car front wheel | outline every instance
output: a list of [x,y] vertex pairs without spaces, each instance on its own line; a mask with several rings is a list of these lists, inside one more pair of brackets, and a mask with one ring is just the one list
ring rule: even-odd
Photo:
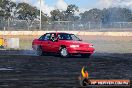
[[60,53],[61,57],[68,57],[69,55],[67,49],[64,47],[60,49]]

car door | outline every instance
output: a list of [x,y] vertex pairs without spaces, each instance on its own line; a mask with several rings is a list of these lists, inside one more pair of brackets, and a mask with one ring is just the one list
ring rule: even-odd
[[44,36],[44,37],[41,38],[41,46],[43,50],[43,51],[48,52],[49,50],[49,46],[50,38],[51,34],[50,33],[46,33]]
[[60,43],[58,42],[60,41],[55,40],[58,38],[57,37],[56,33],[54,33],[50,34],[53,35],[54,34],[55,38],[54,36],[55,39],[54,38],[55,41],[52,40],[52,38],[49,42],[49,51],[51,52],[55,52],[56,54],[59,50]]

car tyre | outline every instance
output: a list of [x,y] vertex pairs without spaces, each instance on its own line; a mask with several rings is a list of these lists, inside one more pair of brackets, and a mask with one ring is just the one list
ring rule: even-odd
[[41,47],[39,45],[36,50],[36,55],[39,56],[43,56],[43,51]]
[[63,47],[60,49],[60,56],[63,57],[69,57],[69,52],[68,54],[67,48]]
[[80,55],[84,58],[88,58],[92,55],[90,54],[82,54]]

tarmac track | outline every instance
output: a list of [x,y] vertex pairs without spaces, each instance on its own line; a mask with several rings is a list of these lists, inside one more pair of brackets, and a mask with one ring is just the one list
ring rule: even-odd
[[55,55],[43,56],[35,56],[33,51],[29,50],[9,51],[2,50],[1,52],[0,50],[0,88],[56,88],[63,88],[61,87],[70,88],[75,88],[80,87],[78,79],[82,67],[85,66],[85,68],[89,73],[90,78],[101,79],[132,79],[132,54],[130,53],[119,54],[117,53],[111,54],[113,53],[98,53],[98,52],[94,54],[89,58],[82,58],[79,56],[75,56],[68,58],[61,58]]

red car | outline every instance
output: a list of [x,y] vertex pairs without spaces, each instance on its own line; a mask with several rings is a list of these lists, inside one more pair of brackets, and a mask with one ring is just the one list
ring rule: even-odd
[[92,53],[93,55],[93,53],[95,49],[94,49],[92,44],[87,43],[83,42],[78,37],[73,34],[65,33],[56,33],[52,32],[54,33],[47,33],[43,35],[38,39],[33,40],[32,45],[33,49],[37,52],[37,55],[43,55],[43,53],[57,53],[61,55],[63,57],[69,57],[67,56],[71,55],[79,54],[84,57],[89,57]]

